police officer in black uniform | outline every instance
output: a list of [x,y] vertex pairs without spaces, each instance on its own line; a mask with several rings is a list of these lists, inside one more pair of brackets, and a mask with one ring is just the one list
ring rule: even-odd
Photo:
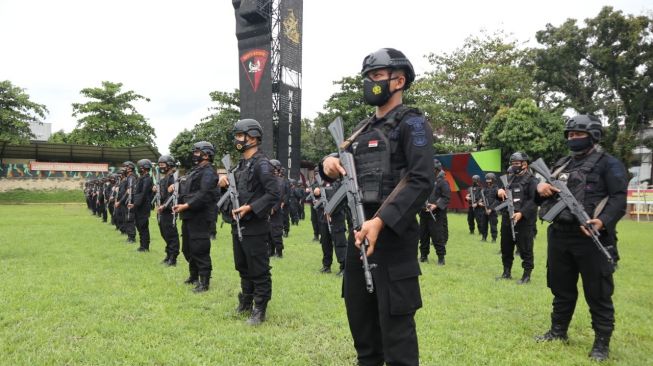
[[[362,70],[365,103],[376,106],[375,114],[361,122],[356,128],[351,147],[357,170],[357,179],[361,189],[364,209],[367,220],[356,234],[356,246],[367,237],[369,262],[376,266],[371,270],[375,286],[373,294],[367,292],[358,248],[348,246],[343,288],[349,323],[360,365],[418,365],[419,356],[414,315],[422,305],[418,277],[421,273],[417,256],[419,229],[416,214],[422,209],[434,185],[432,137],[431,127],[421,112],[402,104],[403,91],[409,87],[415,76],[412,65],[401,51],[384,47],[364,58]],[[330,156],[323,161],[321,172],[332,180],[345,173],[338,158]]]
[[125,161],[123,165],[125,173],[125,178],[119,189],[119,195],[120,199],[115,206],[121,210],[122,225],[121,226],[121,233],[126,234],[128,238],[126,243],[135,243],[135,237],[136,233],[135,224],[135,215],[132,209],[128,206],[133,203],[133,192],[137,178],[134,173],[135,173],[136,167],[134,163],[130,161]]
[[173,202],[170,202],[166,205],[162,205],[170,200],[171,194],[178,194],[178,192],[174,192],[175,186],[175,180],[176,160],[170,155],[162,155],[158,160],[159,172],[165,175],[158,181],[158,190],[160,194],[160,200],[162,204],[157,208],[159,216],[158,222],[160,233],[166,244],[165,252],[166,256],[161,263],[168,266],[176,266],[177,258],[179,254],[179,239],[178,230],[176,224],[176,219],[172,210]]
[[428,256],[430,252],[430,243],[433,242],[438,260],[438,265],[445,265],[446,247],[448,239],[448,228],[447,207],[449,203],[451,194],[450,186],[445,178],[445,174],[442,168],[442,163],[437,159],[433,159],[434,170],[434,174],[436,178],[434,187],[425,205],[424,209],[420,213],[420,262],[428,262]]
[[[544,335],[537,337],[538,341],[567,340],[567,330],[575,309],[578,295],[577,285],[579,274],[582,278],[584,294],[590,311],[595,337],[589,357],[597,361],[607,360],[609,353],[609,345],[614,326],[614,307],[612,296],[614,289],[613,268],[600,250],[595,246],[587,231],[568,210],[563,210],[548,228],[547,283],[554,297],[552,305],[551,328]],[[557,162],[551,170],[555,178],[565,181],[569,189],[591,218],[586,224],[591,224],[600,234],[600,241],[616,261],[618,257],[616,246],[616,223],[625,215],[628,178],[623,164],[612,156],[602,151],[598,144],[602,135],[602,124],[597,117],[590,115],[580,115],[567,120],[564,132],[571,154]],[[542,200],[542,216],[555,203],[557,190],[547,183],[540,183],[537,189]]]
[[487,241],[488,231],[489,231],[491,235],[492,243],[495,243],[498,235],[497,227],[498,221],[497,214],[494,209],[498,204],[497,196],[498,190],[496,183],[497,179],[495,173],[490,172],[485,175],[486,186],[483,189],[483,193],[482,197],[483,199],[480,204],[484,211],[479,228],[482,237],[482,241]]
[[212,165],[215,153],[214,146],[209,142],[201,141],[194,144],[192,154],[193,167],[188,174],[180,178],[178,204],[173,207],[173,212],[181,214],[182,222],[182,252],[189,265],[189,276],[185,283],[196,285],[193,291],[197,293],[208,291],[209,287],[212,268],[212,262],[210,254],[211,245],[210,236],[210,221],[215,220],[213,206],[217,205],[216,193],[218,177]]
[[472,175],[472,186],[468,188],[468,193],[466,199],[469,205],[468,210],[468,214],[467,218],[469,230],[470,234],[474,234],[476,225],[478,226],[480,232],[480,223],[482,216],[484,213],[483,209],[478,205],[481,201],[481,192],[482,188],[480,184],[480,175]]
[[[319,220],[315,206],[316,204],[314,193],[314,189],[319,186],[315,178],[312,184],[307,188],[308,200],[310,207],[310,216],[313,233],[313,241],[319,241]],[[314,176],[315,175],[319,174],[319,170],[316,165],[314,172]]]
[[284,246],[283,243],[283,214],[281,206],[284,201],[285,182],[282,176],[282,166],[279,160],[275,159],[271,159],[270,162],[274,168],[274,175],[276,179],[279,191],[279,198],[272,209],[269,220],[270,226],[269,243],[270,257],[276,256],[278,258],[282,258]]
[[145,252],[149,251],[150,238],[149,227],[149,220],[151,208],[153,182],[150,173],[152,166],[151,160],[146,159],[142,159],[137,162],[137,166],[139,170],[140,177],[138,179],[134,188],[133,199],[133,203],[127,206],[134,212],[135,219],[135,223],[139,236],[140,247],[136,250],[140,252]]
[[[233,131],[235,148],[242,153],[242,158],[234,169],[234,174],[237,186],[240,208],[232,207],[232,215],[240,218],[242,240],[238,237],[236,223],[232,224],[233,247],[235,268],[239,273],[241,280],[241,292],[238,297],[240,302],[236,310],[240,314],[252,311],[246,324],[253,325],[258,325],[265,321],[267,306],[272,294],[272,285],[267,241],[270,233],[270,227],[268,220],[271,210],[280,200],[279,185],[274,173],[274,168],[264,153],[257,148],[263,138],[263,130],[258,121],[251,119],[243,119],[236,122]],[[221,188],[226,189],[229,183],[226,176],[222,176],[219,183]]]
[[523,274],[517,284],[525,284],[529,282],[534,265],[533,244],[534,228],[537,217],[537,206],[534,200],[535,199],[538,180],[533,176],[528,168],[529,157],[525,153],[516,152],[510,156],[510,167],[508,171],[508,187],[501,187],[497,192],[497,197],[504,201],[507,197],[506,190],[509,189],[512,193],[514,208],[515,235],[517,240],[513,240],[510,219],[508,210],[503,210],[501,226],[501,248],[503,271],[499,279],[512,279],[511,272],[514,256],[515,246],[518,249],[522,260]]

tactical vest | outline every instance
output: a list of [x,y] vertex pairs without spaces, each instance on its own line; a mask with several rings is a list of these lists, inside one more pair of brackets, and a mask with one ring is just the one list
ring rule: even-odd
[[[513,200],[515,211],[522,211],[523,200],[525,195],[524,190],[527,186],[532,176],[530,172],[527,172],[523,175],[519,176],[515,176],[509,184],[509,188],[512,192]],[[503,212],[507,212],[507,210]]]
[[395,159],[394,155],[398,147],[400,135],[399,131],[401,122],[408,113],[422,114],[416,109],[401,105],[384,117],[385,121],[380,125],[372,127],[372,116],[360,123],[358,128],[363,130],[352,145],[354,159],[357,172],[357,181],[362,194],[362,203],[367,204],[379,204],[385,200],[399,182],[401,177],[401,171],[395,168]]
[[[591,214],[593,210],[589,210],[585,202],[585,191],[590,173],[604,154],[602,151],[594,151],[579,165],[573,168],[566,168],[570,165],[572,157],[568,156],[561,159],[555,164],[552,170],[552,177],[566,183],[569,190],[574,196],[578,202],[582,204],[587,212]],[[567,207],[556,217],[555,221],[566,225],[578,222]],[[541,219],[558,200],[545,200],[541,207],[540,214]],[[598,180],[598,176],[591,179]]]
[[[243,160],[240,161],[234,172],[234,176],[236,181],[238,193],[239,202],[241,206],[245,205],[249,203],[254,194],[253,188],[251,180],[253,179],[254,173],[254,167],[258,157],[254,156],[251,160],[247,161]],[[242,166],[243,162],[246,164],[244,168]]]
[[179,178],[179,202],[184,203],[186,202],[186,197],[190,197],[191,188],[193,181],[199,170],[200,169],[194,169],[187,174]]

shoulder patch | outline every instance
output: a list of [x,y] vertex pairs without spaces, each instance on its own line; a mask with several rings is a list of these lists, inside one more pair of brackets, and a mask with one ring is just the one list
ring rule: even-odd
[[425,124],[425,118],[421,115],[416,115],[418,116],[413,116],[406,120],[406,124],[411,127],[411,137],[413,145],[417,147],[424,147],[427,143]]
[[271,163],[269,162],[270,161],[266,159],[261,161],[259,165],[260,169],[260,173],[265,175],[270,174],[271,170]]

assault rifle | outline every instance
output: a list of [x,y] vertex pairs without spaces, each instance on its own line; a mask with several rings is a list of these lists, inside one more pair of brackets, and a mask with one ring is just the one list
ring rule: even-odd
[[515,225],[514,216],[515,213],[514,208],[514,204],[512,192],[508,187],[509,185],[508,180],[506,175],[502,175],[500,178],[506,193],[506,198],[502,203],[495,207],[495,211],[498,212],[507,209],[508,214],[510,219],[511,232],[513,241],[516,241]]
[[[173,191],[166,201],[162,204],[163,210],[170,206],[173,207],[178,204],[178,195],[179,187],[178,172],[177,170],[173,173],[174,181],[174,185]],[[176,226],[177,213],[173,211],[173,226]],[[157,219],[159,219],[158,209],[157,211]]]
[[315,210],[322,206],[324,209],[324,213],[327,223],[329,233],[332,232],[329,218],[332,211],[327,212],[326,209],[328,202],[326,195],[326,191],[321,176],[317,173],[315,177],[317,182],[320,189],[320,197],[314,205]]
[[614,260],[611,255],[601,243],[599,238],[600,234],[593,225],[587,223],[591,218],[584,209],[583,205],[578,202],[565,183],[559,180],[553,178],[547,166],[540,157],[528,166],[543,177],[545,181],[559,190],[558,195],[558,201],[542,218],[544,221],[551,222],[567,207],[577,220],[580,226],[584,227],[589,233],[596,246],[603,254],[613,270],[614,268]]
[[[231,159],[229,153],[223,156],[222,161],[223,165],[227,172],[227,177],[229,184],[228,190],[220,199],[217,204],[218,207],[223,207],[223,206],[227,199],[230,199],[232,210],[240,209],[240,205],[238,197],[238,193],[234,174],[232,170],[232,164]],[[234,220],[236,224],[238,238],[242,241],[242,232],[240,224],[240,215],[236,214]]]
[[130,218],[131,208],[128,206],[133,203],[133,198],[132,194],[133,188],[133,182],[134,178],[131,174],[127,179],[128,184],[127,189],[127,210],[126,221],[129,221]]
[[428,207],[429,203],[428,202],[428,198],[425,203],[425,210],[429,213],[432,218],[434,222],[437,222],[437,220],[433,213]]
[[481,192],[482,202],[484,206],[484,208],[486,215],[489,215],[491,212],[491,210],[488,206],[488,202],[484,194],[483,188],[481,186]]
[[[332,209],[339,204],[335,199],[341,200],[346,195],[354,230],[359,231],[362,225],[365,220],[365,216],[359,187],[357,182],[355,165],[353,155],[347,151],[350,141],[346,145],[344,142],[343,122],[341,117],[337,117],[328,127],[329,130],[338,148],[340,162],[347,174],[342,177],[342,186],[337,190],[345,193],[335,194],[327,204]],[[366,237],[360,247],[360,252],[363,263],[364,276],[366,284],[366,288],[369,293],[374,293],[374,286],[371,272],[370,270],[376,266],[375,264],[369,265],[366,251],[369,244]],[[325,206],[325,213],[328,211]]]
[[157,222],[160,222],[160,214],[158,210],[158,209],[161,205],[161,201],[160,184],[160,173],[158,167],[157,168],[156,181],[155,186],[157,187],[155,196],[153,198],[150,205],[150,208],[153,204],[157,212]]

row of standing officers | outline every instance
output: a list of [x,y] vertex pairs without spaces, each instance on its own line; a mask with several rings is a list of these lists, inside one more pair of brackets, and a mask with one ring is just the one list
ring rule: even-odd
[[[419,260],[426,263],[433,241],[439,265],[444,265],[448,238],[446,211],[450,193],[440,162],[433,159],[433,134],[429,123],[419,110],[403,105],[401,96],[416,78],[412,65],[401,51],[385,47],[365,57],[362,68],[364,100],[375,108],[375,113],[358,124],[347,141],[347,149],[354,157],[356,178],[365,220],[345,239],[346,209],[343,217],[316,215],[320,238],[332,237],[343,280],[343,297],[359,365],[416,365],[420,362],[414,314],[422,305],[419,282],[420,270]],[[524,272],[518,283],[528,283],[533,269],[533,241],[539,205],[541,214],[558,207],[566,186],[588,216],[581,221],[567,209],[556,214],[548,228],[547,283],[553,295],[550,330],[535,339],[539,341],[568,340],[567,330],[575,308],[579,274],[583,279],[583,288],[590,311],[596,338],[588,356],[599,361],[607,359],[614,321],[612,264],[594,244],[591,233],[598,233],[601,247],[617,262],[616,224],[626,211],[626,174],[622,163],[602,150],[598,144],[602,136],[601,122],[594,116],[580,115],[567,120],[564,131],[570,154],[553,165],[552,174],[564,187],[537,180],[529,169],[530,157],[519,152],[512,155],[506,181],[499,185],[493,173],[486,175],[486,187],[481,187],[479,176],[474,178],[475,184],[470,190],[470,233],[474,230],[472,223],[477,221],[482,240],[498,239],[496,209],[505,205],[501,226],[502,279],[510,279],[515,247],[519,251]],[[216,151],[208,141],[195,144],[193,152],[193,169],[178,180],[178,190],[172,189],[169,180],[159,187],[159,192],[178,192],[178,202],[160,212],[162,222],[180,214],[182,221],[182,250],[189,265],[188,283],[193,283],[197,292],[208,290],[212,269],[210,255],[211,221],[215,222],[215,208],[220,196],[236,188],[239,204],[221,207],[231,220],[234,263],[241,280],[237,311],[249,314],[248,324],[259,324],[265,320],[267,305],[273,295],[269,262],[270,248],[284,233],[283,221],[274,215],[280,211],[283,186],[277,167],[258,148],[263,132],[257,121],[245,118],[234,125],[234,146],[243,156],[233,170],[234,180],[218,176],[211,166]],[[347,173],[337,154],[331,154],[319,164],[319,175],[327,182],[309,191],[317,201]],[[116,202],[116,208],[126,206],[129,223],[134,208],[134,222],[140,233],[143,226],[136,195],[148,188],[146,180],[134,189],[134,201]],[[361,245],[371,269],[375,289],[369,293],[361,263]],[[330,271],[332,250],[324,239],[323,272]],[[273,250],[281,254],[282,246],[274,245]],[[133,238],[133,230],[126,228],[128,238]],[[176,258],[173,244],[168,256]]]

